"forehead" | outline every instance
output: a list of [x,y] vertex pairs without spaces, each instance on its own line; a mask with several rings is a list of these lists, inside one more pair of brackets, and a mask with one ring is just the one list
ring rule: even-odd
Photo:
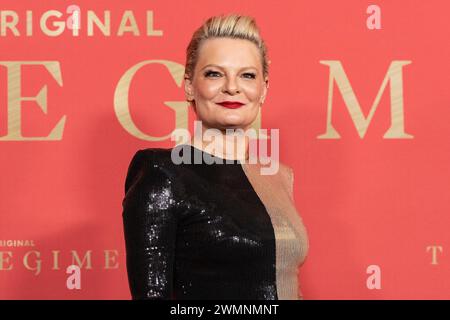
[[251,41],[243,39],[221,38],[213,38],[204,41],[201,46],[199,52],[197,67],[201,68],[206,65],[210,64],[214,64],[228,68],[238,68],[246,66],[251,66],[260,69],[262,68],[260,55],[258,47]]

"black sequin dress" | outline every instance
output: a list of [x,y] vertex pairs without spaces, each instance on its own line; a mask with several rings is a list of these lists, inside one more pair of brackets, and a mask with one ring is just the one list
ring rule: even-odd
[[248,299],[266,300],[287,299],[303,299],[298,283],[298,268],[304,261],[308,248],[308,238],[301,218],[295,210],[292,194],[292,170],[284,165],[276,177],[263,178],[239,160],[221,164],[193,163],[174,164],[171,157],[171,151],[194,157],[203,157],[219,161],[224,160],[190,145],[180,145],[172,149],[152,148],[140,150],[135,154],[129,166],[125,183],[125,196],[123,200],[123,219],[126,250],[127,271],[132,299]]

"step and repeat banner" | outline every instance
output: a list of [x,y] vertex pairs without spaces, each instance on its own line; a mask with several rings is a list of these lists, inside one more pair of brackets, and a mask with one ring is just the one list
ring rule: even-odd
[[280,129],[280,160],[293,168],[295,204],[308,232],[310,244],[308,255],[298,275],[304,299],[450,299],[450,140],[450,44],[449,1],[362,1],[245,0],[215,1],[206,0],[104,1],[56,1],[0,0],[0,299],[130,299],[126,270],[122,215],[125,177],[130,160],[137,150],[155,147],[169,148],[175,146],[169,135],[177,128],[193,129],[195,114],[184,98],[183,81],[186,48],[195,30],[210,16],[231,13],[250,15],[256,19],[268,48],[270,85],[258,127]]

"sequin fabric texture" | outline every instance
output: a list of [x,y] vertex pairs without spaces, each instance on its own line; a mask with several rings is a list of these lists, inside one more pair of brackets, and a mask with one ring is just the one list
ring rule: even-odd
[[[171,158],[172,149],[150,148],[137,151],[130,163],[125,182],[125,195],[122,201],[127,270],[132,299],[249,299],[258,300],[303,299],[298,280],[298,267],[304,262],[308,248],[308,239],[303,223],[294,206],[292,195],[292,172],[285,170],[275,177],[261,177],[253,167],[246,166],[238,160],[228,163],[174,164]],[[190,145],[179,145],[177,152],[189,154],[193,157],[213,156]]]

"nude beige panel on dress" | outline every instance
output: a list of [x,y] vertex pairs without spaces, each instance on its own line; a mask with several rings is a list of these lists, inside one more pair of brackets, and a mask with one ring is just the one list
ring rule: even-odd
[[260,173],[261,164],[240,163],[249,181],[265,207],[271,219],[275,234],[276,248],[276,278],[278,298],[282,300],[294,300],[303,298],[298,281],[298,272],[299,268],[303,263],[307,254],[309,245],[307,232],[301,217],[296,209],[293,197],[293,174],[292,169],[280,163],[278,174],[272,175],[263,175]]

